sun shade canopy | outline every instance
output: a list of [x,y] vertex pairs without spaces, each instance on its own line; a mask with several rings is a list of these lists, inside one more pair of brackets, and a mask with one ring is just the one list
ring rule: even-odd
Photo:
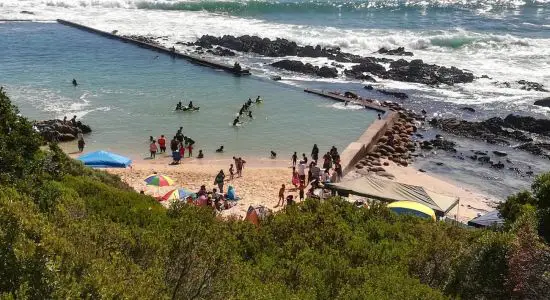
[[89,166],[95,168],[124,168],[130,165],[131,161],[129,158],[113,153],[106,151],[97,151],[83,154],[77,159],[84,163],[84,165]]
[[[352,194],[386,202],[405,201],[413,201],[424,205],[434,210],[440,216],[444,215],[454,207],[458,203],[458,199],[441,195],[429,194],[423,187],[405,184],[378,178],[373,176],[369,175],[352,180],[338,183],[330,183],[326,184],[327,188],[337,191],[341,194]],[[454,201],[449,201],[449,199],[454,199]]]

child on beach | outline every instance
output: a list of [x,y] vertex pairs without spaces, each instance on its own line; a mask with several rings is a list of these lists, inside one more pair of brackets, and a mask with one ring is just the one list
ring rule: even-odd
[[189,144],[187,148],[188,150],[188,157],[192,157],[193,145],[194,144]]
[[158,150],[156,143],[157,142],[153,139],[151,142],[150,147],[150,158],[153,159],[156,157],[156,153]]
[[230,164],[229,173],[230,171],[230,180],[233,180],[234,176],[234,168],[233,164]]
[[180,157],[183,159],[185,156],[185,147],[184,145],[180,143],[179,147]]
[[277,205],[274,207],[278,207],[280,203],[282,207],[283,205],[284,207],[285,201],[284,193],[285,191],[285,186],[283,183],[279,191],[279,196],[278,194],[279,199]]

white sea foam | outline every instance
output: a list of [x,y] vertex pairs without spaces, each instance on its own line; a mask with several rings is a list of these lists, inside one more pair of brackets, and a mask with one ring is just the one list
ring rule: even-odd
[[[85,1],[53,0],[3,0],[0,9],[0,15],[4,18],[24,18],[30,15],[19,14],[23,9],[35,12],[31,17],[38,20],[68,19],[107,31],[118,30],[120,34],[136,34],[168,37],[162,44],[171,45],[178,41],[192,41],[204,34],[219,36],[226,34],[240,35],[247,34],[271,38],[282,37],[304,44],[341,47],[343,51],[364,55],[371,55],[382,46],[392,48],[403,46],[413,50],[416,59],[421,59],[426,62],[469,70],[479,76],[487,73],[493,80],[480,80],[472,84],[436,88],[400,82],[382,81],[385,87],[425,91],[444,96],[433,100],[460,103],[477,103],[504,102],[512,100],[526,101],[540,94],[514,88],[506,89],[496,87],[491,83],[498,80],[511,82],[523,79],[548,84],[550,80],[550,39],[520,37],[509,34],[502,35],[468,31],[461,29],[422,31],[390,29],[363,29],[275,23],[262,20],[196,11],[151,10],[137,9],[140,3],[173,3],[172,1],[94,0]],[[274,61],[270,59],[257,60],[253,55],[243,55],[237,59],[267,77],[281,72],[264,64]],[[495,5],[521,6],[524,1],[469,1],[470,5],[488,7]],[[308,80],[313,78],[284,71],[284,79],[292,81]],[[311,59],[298,58],[316,65],[329,64],[325,58]],[[333,79],[319,79],[328,82],[344,82],[344,77]],[[426,1],[425,5],[443,5],[443,1]],[[415,5],[423,5],[421,1],[408,1]],[[460,1],[444,1],[454,5]]]

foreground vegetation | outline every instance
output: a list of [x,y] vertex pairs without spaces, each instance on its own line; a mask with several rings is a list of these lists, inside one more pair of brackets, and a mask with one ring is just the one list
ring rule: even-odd
[[70,159],[54,144],[47,150],[39,149],[42,142],[26,119],[19,117],[5,94],[0,89],[0,298],[45,299],[70,298],[217,299],[438,299],[459,297],[466,299],[539,299],[547,297],[550,280],[550,250],[538,234],[547,237],[550,196],[550,174],[539,177],[533,187],[533,193],[524,192],[514,196],[501,209],[508,220],[506,227],[500,230],[471,230],[409,217],[397,217],[381,205],[363,210],[336,198],[321,203],[312,200],[293,206],[267,219],[260,228],[241,221],[219,221],[209,210],[186,205],[176,205],[167,211],[152,198],[134,192],[116,177],[103,172],[91,170]]

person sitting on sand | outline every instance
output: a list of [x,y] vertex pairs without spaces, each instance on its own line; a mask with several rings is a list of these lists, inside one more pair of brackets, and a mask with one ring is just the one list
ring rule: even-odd
[[288,195],[286,198],[286,203],[287,201],[286,205],[288,205],[286,206],[291,205],[295,203],[294,198],[294,196],[292,195]]
[[153,159],[156,157],[156,153],[158,150],[156,143],[155,139],[154,141],[153,139],[150,145],[150,158]]
[[198,192],[197,191],[197,196],[199,196],[199,197],[207,194],[206,188],[205,185],[201,185],[201,186]]
[[202,150],[201,148],[199,151],[199,153],[197,157],[199,159],[205,158],[204,157]]
[[72,84],[75,88],[78,84],[76,80],[76,79],[73,78],[72,83]]
[[230,200],[234,201],[239,200],[239,197],[237,197],[236,192],[233,186],[231,185],[229,185],[226,197],[224,197],[228,200]]
[[279,199],[277,205],[276,204],[275,208],[280,206],[278,205],[284,206],[285,202],[284,204],[285,199],[284,196],[285,189],[285,185],[283,183],[281,187],[279,190],[278,199]]
[[214,152],[219,153],[223,153],[224,151],[224,146],[222,145],[221,144],[220,148],[216,149],[216,151]]
[[277,152],[271,151],[271,159],[276,159],[277,154],[275,153]]
[[233,126],[237,126],[240,122],[239,117],[238,117],[236,118],[235,118],[233,122]]
[[180,102],[182,101],[178,102],[176,106],[176,110],[182,110],[182,102]]

